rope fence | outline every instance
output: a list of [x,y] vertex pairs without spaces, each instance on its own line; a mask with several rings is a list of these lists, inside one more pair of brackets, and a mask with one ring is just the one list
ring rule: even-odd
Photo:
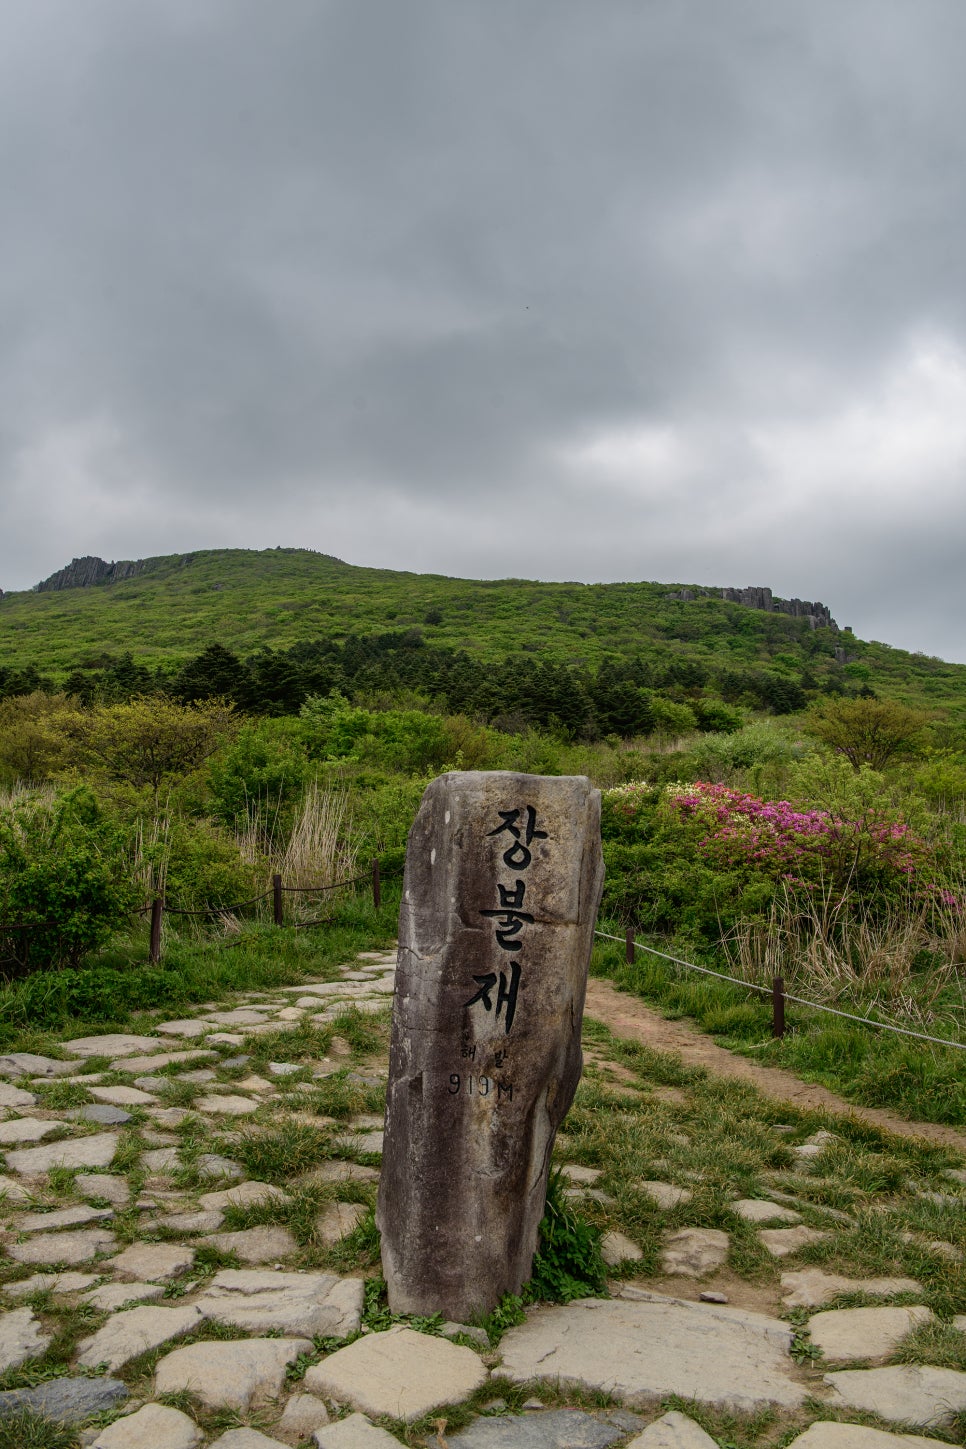
[[[178,908],[167,904],[163,897],[157,897],[150,902],[127,913],[134,917],[150,915],[149,961],[155,965],[161,960],[161,931],[164,914],[185,918],[208,918],[228,915],[272,898],[274,925],[284,927],[284,894],[316,895],[366,883],[371,887],[374,908],[379,909],[381,902],[381,880],[379,860],[373,859],[369,873],[318,887],[285,886],[280,874],[274,873],[270,889],[244,901],[194,909]],[[62,921],[48,920],[0,922],[0,933],[19,931],[28,932],[62,925]],[[305,921],[290,921],[289,926],[301,929],[331,924],[331,916]]]
[[966,1050],[966,1043],[937,1037],[876,1019],[850,1013],[788,993],[784,990],[784,978],[775,976],[770,987],[738,978],[697,964],[637,941],[632,930],[627,929],[624,938],[595,929],[594,936],[624,945],[627,964],[633,964],[638,949],[692,971],[727,982],[735,986],[771,997],[773,1010],[772,1033],[775,1038],[782,1038],[786,1032],[785,1004],[791,1003],[851,1021],[949,1048]]

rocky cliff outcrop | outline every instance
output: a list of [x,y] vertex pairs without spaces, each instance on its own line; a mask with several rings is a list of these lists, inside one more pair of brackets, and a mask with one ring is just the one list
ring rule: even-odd
[[133,577],[143,572],[146,566],[147,560],[107,562],[95,556],[87,556],[73,559],[71,563],[35,586],[37,592],[44,592],[106,584]]
[[742,589],[722,588],[718,590],[706,589],[682,589],[665,597],[683,601],[692,601],[699,597],[719,597],[733,603],[770,612],[778,612],[808,620],[812,629],[823,628],[838,629],[838,625],[831,615],[828,607],[819,601],[808,601],[797,598],[785,599],[774,596],[771,589],[764,587],[747,587]]

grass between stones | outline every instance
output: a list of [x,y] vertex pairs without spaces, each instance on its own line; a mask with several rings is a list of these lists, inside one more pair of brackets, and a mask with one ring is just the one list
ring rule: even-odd
[[[966,1312],[966,1265],[966,1221],[964,1185],[944,1174],[963,1165],[951,1150],[889,1137],[851,1119],[832,1119],[770,1101],[742,1082],[715,1080],[670,1055],[614,1037],[602,1024],[587,1020],[585,1077],[558,1140],[555,1161],[598,1171],[594,1184],[560,1183],[567,1205],[598,1233],[623,1232],[643,1254],[609,1271],[613,1290],[629,1279],[658,1292],[694,1299],[705,1286],[725,1292],[733,1306],[781,1314],[780,1272],[812,1265],[845,1275],[908,1276],[921,1281],[923,1292],[891,1300],[924,1303],[938,1315],[902,1342],[890,1360],[966,1369],[966,1336],[949,1326],[952,1315]],[[198,1194],[231,1185],[202,1171],[208,1153],[238,1164],[244,1177],[281,1186],[289,1201],[225,1207],[221,1233],[269,1225],[288,1228],[298,1245],[284,1265],[360,1276],[367,1280],[366,1329],[389,1327],[372,1210],[377,1183],[362,1170],[379,1158],[353,1151],[341,1140],[356,1120],[381,1109],[389,1014],[332,1008],[320,996],[318,1014],[333,1011],[329,1022],[300,1021],[284,1029],[248,1032],[240,1044],[223,1044],[208,1064],[216,1079],[207,1085],[182,1080],[197,1061],[159,1069],[161,1105],[193,1108],[167,1132],[156,1133],[151,1108],[140,1108],[118,1133],[118,1151],[107,1175],[126,1178],[132,1197],[110,1223],[121,1247],[134,1241],[194,1241],[157,1225],[136,1203],[165,1193],[159,1212],[193,1212]],[[512,1413],[532,1399],[553,1406],[607,1408],[608,1396],[540,1383],[517,1385],[499,1376],[499,1336],[521,1316],[520,1303],[506,1302],[485,1322],[493,1347],[483,1358],[498,1373],[464,1404],[441,1409],[414,1424],[379,1421],[405,1444],[434,1446],[500,1399]],[[872,1415],[831,1410],[816,1398],[794,1415],[721,1413],[684,1400],[667,1399],[662,1406],[689,1414],[726,1449],[780,1449],[816,1418],[895,1429]],[[44,1292],[26,1299],[53,1340],[44,1355],[4,1374],[0,1387],[22,1386],[69,1372],[77,1344],[107,1318],[77,1300]],[[667,1234],[683,1227],[723,1229],[730,1241],[726,1264],[703,1281],[666,1275],[660,1253]],[[825,1235],[779,1261],[764,1248],[758,1226],[741,1219],[731,1206],[737,1198],[768,1199],[771,1195]],[[138,1396],[151,1397],[154,1364],[174,1346],[205,1339],[241,1339],[252,1335],[207,1320],[189,1334],[124,1365],[118,1373]],[[165,1285],[163,1304],[190,1298],[219,1268],[248,1266],[235,1255],[196,1241],[193,1265]],[[194,1417],[209,1437],[243,1423],[272,1435],[279,1411],[269,1405],[245,1415],[204,1409],[185,1394],[164,1400]],[[69,1449],[77,1436],[23,1417],[0,1422],[0,1448]],[[808,1339],[806,1310],[784,1312],[794,1331],[798,1368],[818,1390],[826,1365]],[[196,1104],[203,1095],[250,1090],[255,1111],[242,1120],[201,1114]],[[335,1202],[362,1204],[367,1214],[341,1241],[324,1242],[319,1221]],[[37,1207],[81,1200],[74,1170],[55,1169],[37,1189]],[[177,1159],[168,1171],[148,1174],[143,1156],[162,1140],[177,1145]],[[295,1387],[309,1365],[342,1344],[320,1338],[287,1375]],[[690,1198],[662,1209],[643,1184],[661,1182],[689,1192]],[[9,1262],[0,1269],[0,1283],[28,1277],[34,1268]],[[883,1302],[846,1292],[823,1308]],[[947,1432],[928,1431],[940,1440],[962,1443],[966,1422]],[[263,1096],[240,1085],[254,1076],[272,1085]],[[74,1098],[52,1092],[42,1106],[55,1111]],[[828,1134],[809,1156],[797,1152],[821,1129]],[[298,1065],[297,1073],[273,1078],[271,1063]],[[440,1320],[415,1320],[413,1327],[438,1333]],[[104,1129],[71,1123],[73,1135]],[[127,1083],[133,1076],[118,1069],[109,1079]]]

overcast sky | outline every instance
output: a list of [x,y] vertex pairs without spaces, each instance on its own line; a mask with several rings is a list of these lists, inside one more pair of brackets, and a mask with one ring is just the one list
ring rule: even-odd
[[2,0],[0,25],[0,588],[27,588],[78,554],[125,558],[219,546],[316,548],[355,563],[470,576],[769,585],[779,595],[821,599],[861,636],[966,662],[966,82],[966,2],[939,0]]

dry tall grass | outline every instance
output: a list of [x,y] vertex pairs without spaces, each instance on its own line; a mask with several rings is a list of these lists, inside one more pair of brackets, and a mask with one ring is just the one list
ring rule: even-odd
[[743,979],[769,985],[774,976],[783,976],[788,991],[821,1002],[862,1002],[865,1008],[879,1006],[891,1016],[934,1025],[943,1020],[952,1031],[966,1028],[966,918],[954,905],[913,903],[871,913],[856,892],[827,889],[806,902],[788,893],[773,905],[768,921],[739,922],[725,942],[733,973]]

